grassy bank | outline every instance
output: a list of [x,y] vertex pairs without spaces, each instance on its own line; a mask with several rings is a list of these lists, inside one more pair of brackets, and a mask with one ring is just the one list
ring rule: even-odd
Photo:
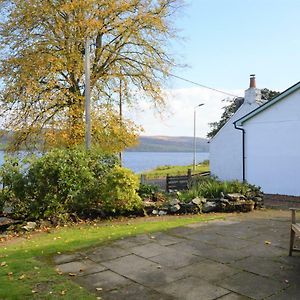
[[128,236],[165,230],[197,222],[201,222],[223,218],[222,214],[214,215],[199,215],[179,217],[145,218],[140,218],[132,220],[126,219],[122,221],[109,221],[92,224],[85,224],[54,229],[48,232],[33,234],[26,237],[0,243],[0,299],[55,299],[59,298],[68,299],[95,299],[95,295],[89,294],[83,289],[77,285],[67,276],[58,274],[51,262],[51,257],[61,253],[70,252],[97,245]]
[[[172,176],[179,175],[183,175],[187,174],[188,170],[189,169],[193,169],[193,165],[183,166],[171,166],[168,165],[164,166],[160,166],[152,170],[143,173],[146,174],[148,179],[157,178],[161,178],[166,177],[167,173],[168,174]],[[209,166],[206,162],[205,164],[201,164],[197,165],[195,171],[191,171],[194,173],[198,173],[205,172],[209,171]]]

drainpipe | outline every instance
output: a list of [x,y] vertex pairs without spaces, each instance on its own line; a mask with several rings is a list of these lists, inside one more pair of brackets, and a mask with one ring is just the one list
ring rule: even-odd
[[242,131],[242,160],[243,158],[242,163],[242,172],[243,182],[247,181],[246,180],[245,171],[245,130],[243,128],[237,127],[236,122],[234,122],[234,125],[235,129]]

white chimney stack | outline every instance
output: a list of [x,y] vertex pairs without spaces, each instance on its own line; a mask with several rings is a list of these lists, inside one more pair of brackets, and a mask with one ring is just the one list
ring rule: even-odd
[[254,74],[251,74],[250,77],[250,85],[249,87],[245,92],[244,102],[250,104],[250,105],[256,103],[261,103],[261,93],[260,89],[257,89],[256,86],[256,79]]

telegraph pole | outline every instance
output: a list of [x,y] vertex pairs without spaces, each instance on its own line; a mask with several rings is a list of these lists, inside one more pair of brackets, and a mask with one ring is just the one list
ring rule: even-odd
[[90,93],[91,95],[90,81],[90,40],[88,36],[85,41],[85,57],[84,61],[85,69],[85,142],[86,150],[90,150],[91,146],[91,101]]
[[[122,80],[120,76],[119,87],[119,114],[120,126],[120,130],[123,128],[121,128],[122,126],[122,113],[123,115],[122,108]],[[120,150],[119,155],[120,165],[122,168],[122,153]]]
[[196,109],[199,107],[203,106],[205,104],[201,103],[194,107],[194,127],[193,144],[193,171],[195,171],[196,167]]

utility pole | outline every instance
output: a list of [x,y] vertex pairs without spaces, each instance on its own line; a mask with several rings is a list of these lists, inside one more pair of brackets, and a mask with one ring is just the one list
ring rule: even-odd
[[[123,128],[121,128],[122,126],[122,113],[123,115],[122,108],[122,80],[120,76],[119,87],[119,116],[120,126],[120,130]],[[122,168],[122,153],[120,150],[119,155],[120,165]],[[120,73],[121,75],[121,72]]]
[[193,171],[195,171],[196,167],[196,109],[199,107],[205,105],[202,103],[194,107],[194,130],[193,147]]
[[90,80],[90,40],[88,36],[85,41],[85,57],[84,61],[85,69],[85,142],[86,150],[90,150],[91,146],[91,100],[90,93],[91,95]]

